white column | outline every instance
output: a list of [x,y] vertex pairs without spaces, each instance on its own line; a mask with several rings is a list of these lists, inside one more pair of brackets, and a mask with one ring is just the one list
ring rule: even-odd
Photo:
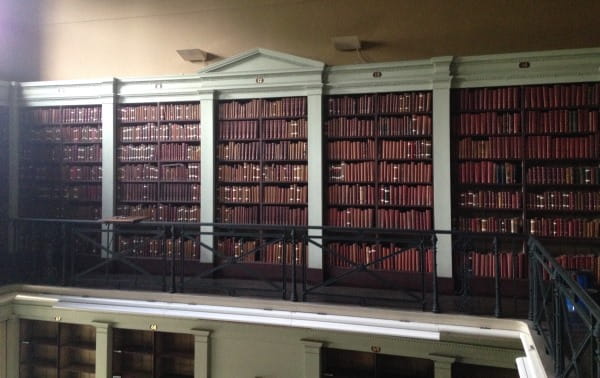
[[452,378],[452,365],[456,359],[455,357],[430,354],[429,357],[433,360],[434,364],[434,378]]
[[[308,125],[307,135],[308,141],[308,226],[322,226],[323,214],[323,158],[322,153],[323,141],[322,98],[322,89],[318,89],[310,92],[307,97]],[[323,262],[321,249],[309,243],[307,260],[309,269],[322,269]],[[310,230],[309,236],[321,236],[322,232],[319,230]],[[321,239],[315,240],[320,243]]]
[[210,375],[210,342],[209,344],[210,336],[210,331],[202,330],[193,330],[194,336],[194,378],[208,378]]
[[310,340],[301,340],[304,345],[304,378],[317,378],[321,376],[321,349],[324,343]]
[[[433,94],[433,179],[434,201],[434,230],[451,230],[451,211],[452,205],[451,200],[451,158],[450,151],[451,143],[450,120],[450,90],[451,82],[450,65],[453,57],[438,57],[430,59],[434,65]],[[450,235],[438,235],[437,249],[438,253],[437,262],[437,272],[440,277],[452,277],[452,239]]]
[[7,321],[4,319],[0,319],[0,378],[7,378],[7,346],[8,342],[7,337]]
[[20,323],[19,318],[13,316],[6,321],[6,377],[15,378],[19,377],[19,367],[20,327]]
[[95,373],[95,378],[112,378],[112,362],[113,348],[112,344],[113,340],[113,329],[109,323],[93,322],[96,329]]
[[[200,219],[201,223],[214,223],[215,219],[214,213],[215,203],[215,141],[214,137],[215,121],[216,118],[214,113],[215,103],[215,95],[213,91],[200,94],[201,132],[201,202]],[[201,249],[200,261],[204,263],[212,263],[214,257],[213,253],[205,248]],[[213,247],[213,235],[201,235],[201,242],[211,248]],[[201,232],[212,232],[214,228],[207,226],[201,226]]]

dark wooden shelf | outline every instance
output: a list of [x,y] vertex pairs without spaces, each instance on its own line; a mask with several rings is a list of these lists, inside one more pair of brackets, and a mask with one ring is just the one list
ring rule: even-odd
[[61,371],[67,371],[71,372],[80,373],[94,374],[95,372],[95,367],[94,365],[84,364],[71,364],[73,365],[68,365],[65,367],[60,368]]

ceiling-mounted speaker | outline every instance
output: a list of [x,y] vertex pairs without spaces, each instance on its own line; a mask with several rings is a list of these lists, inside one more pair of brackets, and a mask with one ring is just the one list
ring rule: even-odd
[[200,49],[183,49],[181,50],[176,50],[176,52],[180,55],[183,60],[191,62],[203,62],[208,60],[209,56],[207,52]]
[[352,51],[361,49],[361,42],[358,37],[354,35],[355,36],[344,36],[332,37],[331,40],[335,48],[340,51]]

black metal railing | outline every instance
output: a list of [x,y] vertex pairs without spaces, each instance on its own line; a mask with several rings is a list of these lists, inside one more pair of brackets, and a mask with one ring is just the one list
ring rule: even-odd
[[529,318],[533,323],[537,331],[543,336],[547,351],[554,360],[554,371],[557,377],[600,377],[600,307],[594,297],[596,291],[586,291],[577,280],[577,275],[586,274],[582,272],[569,272],[559,265],[539,241],[531,236],[528,241],[529,256],[530,262],[529,269],[529,293],[530,298]]
[[[527,295],[526,280],[507,279],[507,271],[515,271],[517,259],[512,259],[512,267],[503,267],[500,251],[510,247],[513,255],[522,254],[524,239],[518,236],[441,231],[410,231],[324,227],[146,222],[131,224],[109,224],[91,221],[19,218],[12,220],[14,281],[63,285],[150,289],[173,292],[222,292],[232,295],[246,292],[304,301],[339,301],[363,304],[390,304],[434,311],[456,311],[504,316],[503,304],[512,304],[513,310]],[[439,238],[451,239],[455,268],[453,281],[437,277],[438,254],[451,251],[439,252]],[[354,254],[341,252],[335,243],[361,245],[363,249]],[[478,254],[486,250],[487,271],[477,272]],[[278,251],[276,259],[263,259],[274,250]],[[235,247],[220,245],[222,240],[234,241]],[[372,246],[393,246],[384,253]],[[513,317],[516,311],[508,311]],[[440,304],[441,294],[445,300]]]

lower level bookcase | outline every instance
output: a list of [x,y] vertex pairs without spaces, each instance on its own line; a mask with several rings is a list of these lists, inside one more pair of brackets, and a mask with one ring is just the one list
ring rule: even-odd
[[434,378],[434,364],[432,360],[423,359],[356,351],[327,348],[322,349],[322,377],[355,378],[395,378],[402,377],[425,378]]
[[194,365],[194,335],[136,330],[115,329],[113,335],[113,376],[124,378],[192,378]]
[[96,332],[94,327],[90,326],[30,320],[21,320],[20,335],[20,378],[42,377],[75,378],[91,378],[95,376],[95,340]]

